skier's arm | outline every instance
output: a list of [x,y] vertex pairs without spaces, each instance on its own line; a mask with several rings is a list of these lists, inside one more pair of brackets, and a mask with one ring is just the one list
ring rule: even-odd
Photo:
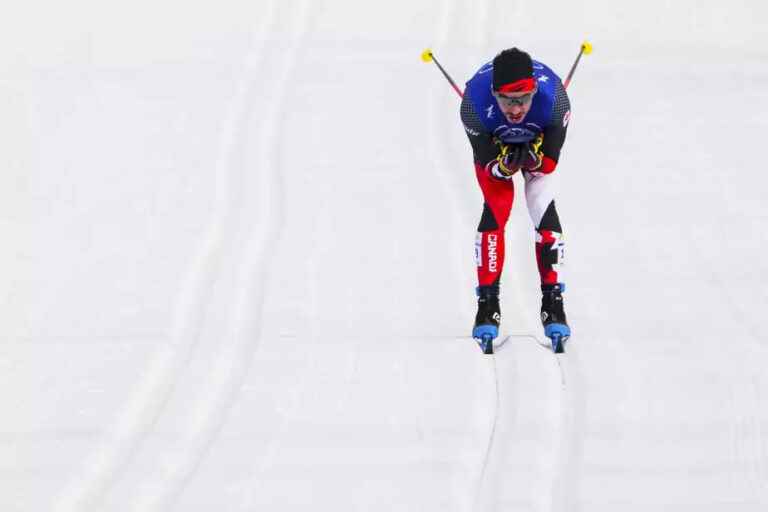
[[561,150],[566,137],[567,127],[568,121],[570,117],[570,103],[566,92],[562,84],[558,82],[556,90],[552,114],[550,121],[543,131],[543,141],[541,149],[543,155],[541,166],[535,171],[545,173],[550,173],[554,171],[559,160]]
[[484,167],[497,158],[499,154],[499,148],[493,141],[492,136],[483,125],[477,113],[473,104],[467,95],[464,95],[461,105],[461,117],[465,131],[468,137],[473,150],[474,161]]

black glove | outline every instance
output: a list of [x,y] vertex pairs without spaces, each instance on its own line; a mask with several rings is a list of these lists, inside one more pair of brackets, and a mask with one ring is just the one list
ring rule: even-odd
[[537,138],[527,144],[527,153],[521,166],[522,169],[526,171],[534,171],[541,167],[543,159],[543,152],[541,148],[543,141],[543,135],[539,134]]
[[541,165],[542,159],[541,146],[543,138],[539,136],[534,141],[530,142],[507,144],[500,144],[500,152],[497,158],[491,165],[491,171],[494,176],[501,179],[511,179],[512,176],[521,169],[529,171],[535,170]]

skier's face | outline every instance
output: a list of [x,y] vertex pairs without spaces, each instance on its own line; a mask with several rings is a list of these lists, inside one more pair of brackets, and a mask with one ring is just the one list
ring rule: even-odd
[[501,110],[509,122],[514,124],[521,123],[531,108],[533,96],[537,93],[535,88],[532,92],[504,93],[494,92],[494,96]]

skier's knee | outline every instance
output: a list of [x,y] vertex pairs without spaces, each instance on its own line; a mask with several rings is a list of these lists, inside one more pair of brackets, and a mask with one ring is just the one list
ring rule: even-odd
[[486,232],[495,230],[499,228],[498,223],[490,207],[485,202],[483,211],[477,230],[479,232]]
[[542,230],[547,230],[555,232],[562,233],[562,229],[557,211],[556,209],[554,200],[551,200],[540,220],[537,228],[540,232]]

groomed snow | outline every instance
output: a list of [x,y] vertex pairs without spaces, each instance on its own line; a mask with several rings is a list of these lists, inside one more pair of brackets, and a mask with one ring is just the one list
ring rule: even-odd
[[[283,0],[103,4],[79,1],[51,5],[38,0],[18,5],[0,20],[0,401],[0,507],[1,511],[329,511],[764,512],[768,507],[768,343],[763,327],[768,301],[766,174],[762,161],[768,125],[768,7],[756,1],[522,2]],[[504,345],[494,357],[485,357],[468,337],[474,313],[474,233],[482,207],[455,93],[420,53],[429,46],[460,85],[501,48],[518,45],[565,75],[585,37],[595,52],[583,58],[569,91],[574,112],[559,167],[558,205],[567,240],[566,305],[574,335],[565,355],[557,358],[541,344],[533,233],[521,193],[510,220],[502,302]]]

